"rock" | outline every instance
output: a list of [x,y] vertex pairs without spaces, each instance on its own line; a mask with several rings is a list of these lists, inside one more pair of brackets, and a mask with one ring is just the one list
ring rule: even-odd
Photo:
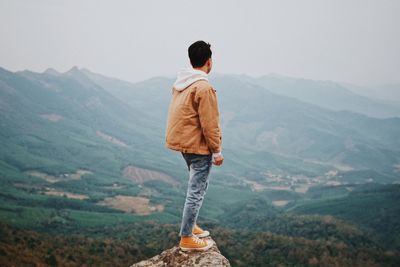
[[162,253],[147,260],[141,261],[129,267],[179,267],[221,267],[230,266],[229,261],[221,254],[216,245],[215,241],[210,238],[207,238],[214,243],[212,247],[206,251],[201,251],[185,252],[181,251],[178,245],[172,248],[164,251]]

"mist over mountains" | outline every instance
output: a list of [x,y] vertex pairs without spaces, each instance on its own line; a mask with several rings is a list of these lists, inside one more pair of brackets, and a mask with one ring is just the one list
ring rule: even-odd
[[[255,184],[262,187],[276,185],[267,180],[275,175],[282,176],[292,185],[291,176],[305,176],[310,184],[376,181],[377,182],[397,182],[400,160],[400,117],[392,117],[400,110],[400,106],[384,105],[379,101],[355,94],[341,85],[330,82],[303,80],[279,76],[265,76],[258,78],[233,75],[211,75],[211,82],[218,92],[223,132],[223,147],[227,160],[224,170],[217,173],[233,182]],[[10,150],[3,150],[3,160],[14,165],[21,160],[7,151],[26,151],[25,157],[42,157],[33,147],[39,142],[59,151],[63,145],[52,141],[63,136],[63,140],[71,140],[71,146],[84,145],[88,148],[102,142],[121,152],[136,154],[130,159],[137,165],[143,165],[176,176],[169,171],[175,153],[164,149],[164,129],[173,79],[158,77],[136,83],[130,83],[75,67],[62,74],[50,68],[43,73],[25,71],[14,73],[1,69],[2,117],[2,143]],[[55,152],[50,163],[60,167],[64,163],[61,158]],[[24,138],[24,145],[9,138],[18,138]],[[114,157],[104,157],[101,161],[112,162]],[[71,153],[71,148],[65,146],[62,153]],[[159,162],[161,156],[170,159]],[[79,136],[84,134],[90,141]],[[37,166],[43,166],[42,162],[37,162]],[[385,113],[388,117],[379,119]],[[107,169],[111,173],[117,170]],[[376,118],[370,116],[373,112]],[[299,187],[307,186],[294,184]]]
[[[221,230],[220,235],[226,237],[231,229],[251,229],[256,226],[256,231],[294,236],[313,240],[322,236],[342,241],[349,246],[354,246],[345,236],[349,232],[358,239],[355,250],[362,244],[372,247],[377,243],[393,248],[400,248],[398,221],[399,207],[400,155],[400,107],[396,102],[358,94],[355,89],[333,82],[308,80],[274,75],[268,75],[256,78],[243,75],[211,74],[209,80],[217,91],[221,117],[223,154],[226,158],[223,167],[213,167],[212,181],[200,218],[209,222],[212,228],[221,221],[229,228]],[[117,224],[126,224],[153,221],[160,223],[179,223],[187,179],[186,169],[180,154],[164,148],[164,134],[173,78],[157,77],[135,83],[128,82],[96,73],[84,68],[73,67],[63,74],[51,68],[42,73],[27,71],[12,72],[0,67],[0,155],[1,197],[0,216],[2,222],[37,231],[75,231],[92,227],[112,227]],[[342,221],[313,216],[313,214],[334,215]],[[318,230],[318,235],[306,226],[303,230],[295,227],[299,222]],[[235,252],[222,245],[222,251],[236,259]],[[236,264],[243,267],[243,259],[238,257]],[[154,229],[145,227],[143,233]]]
[[[303,168],[305,164],[317,163],[319,168],[331,168],[341,170],[365,171],[369,168],[385,172],[389,175],[396,171],[398,160],[394,158],[388,159],[385,149],[397,151],[400,147],[396,137],[399,133],[399,125],[400,106],[384,103],[355,94],[341,85],[336,83],[294,79],[286,77],[266,76],[256,79],[247,76],[227,75],[211,75],[211,82],[218,91],[224,133],[224,148],[228,151],[242,151],[247,155],[261,153],[260,158],[279,158],[281,163],[291,161],[298,168]],[[134,84],[127,83],[95,74],[87,70],[82,70],[85,74],[116,97],[144,110],[159,120],[159,124],[163,125],[167,108],[172,80],[160,77]],[[268,161],[264,164],[287,170],[289,166],[276,166],[277,162],[272,163]],[[379,118],[385,114],[385,119],[380,120],[367,116],[372,114]],[[243,163],[243,158],[237,160]],[[389,172],[383,171],[384,167]]]

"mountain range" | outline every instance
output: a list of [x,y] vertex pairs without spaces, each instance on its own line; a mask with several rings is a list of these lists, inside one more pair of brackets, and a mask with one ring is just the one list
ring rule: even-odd
[[[398,219],[400,168],[400,107],[397,102],[359,94],[349,85],[327,81],[315,81],[275,75],[258,76],[210,74],[210,82],[217,91],[221,117],[223,153],[226,161],[222,167],[214,167],[210,186],[200,216],[213,227],[220,222],[229,228],[221,230],[220,238],[236,228],[263,232],[267,231],[314,240],[318,236],[328,235],[325,226],[333,222],[325,217],[312,217],[313,214],[332,215],[346,221],[333,223],[338,231],[332,235],[352,246],[344,236],[351,228],[359,243],[372,245],[376,242],[395,249],[400,247]],[[105,227],[153,221],[161,224],[179,223],[187,181],[187,170],[180,154],[164,147],[164,132],[172,86],[175,79],[161,76],[134,83],[102,75],[83,68],[74,67],[63,73],[50,69],[40,73],[26,70],[15,72],[0,68],[0,179],[0,220],[15,226],[41,232],[57,232],[80,231],[86,227]],[[297,230],[294,223],[311,223],[323,229],[316,234],[309,229]],[[227,256],[238,257],[222,243],[221,250]],[[244,266],[240,257],[236,259],[237,266]],[[382,222],[388,223],[385,228],[380,227]],[[354,211],[365,211],[362,216]],[[385,244],[390,235],[391,244]]]

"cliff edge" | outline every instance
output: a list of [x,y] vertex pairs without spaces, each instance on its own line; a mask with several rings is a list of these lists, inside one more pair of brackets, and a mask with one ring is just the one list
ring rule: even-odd
[[202,252],[184,252],[180,250],[178,246],[172,248],[164,251],[162,253],[151,258],[134,264],[129,267],[179,267],[220,267],[224,267],[231,266],[228,260],[221,254],[216,245],[215,241],[210,238],[209,239],[213,242],[213,246],[206,251]]

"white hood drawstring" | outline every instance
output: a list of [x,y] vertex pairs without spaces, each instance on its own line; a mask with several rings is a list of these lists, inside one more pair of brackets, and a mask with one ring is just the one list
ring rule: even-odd
[[195,82],[199,80],[207,80],[208,82],[208,74],[200,70],[195,69],[191,68],[186,68],[188,69],[183,69],[178,72],[177,78],[173,86],[176,90],[181,91],[185,89],[189,86]]

